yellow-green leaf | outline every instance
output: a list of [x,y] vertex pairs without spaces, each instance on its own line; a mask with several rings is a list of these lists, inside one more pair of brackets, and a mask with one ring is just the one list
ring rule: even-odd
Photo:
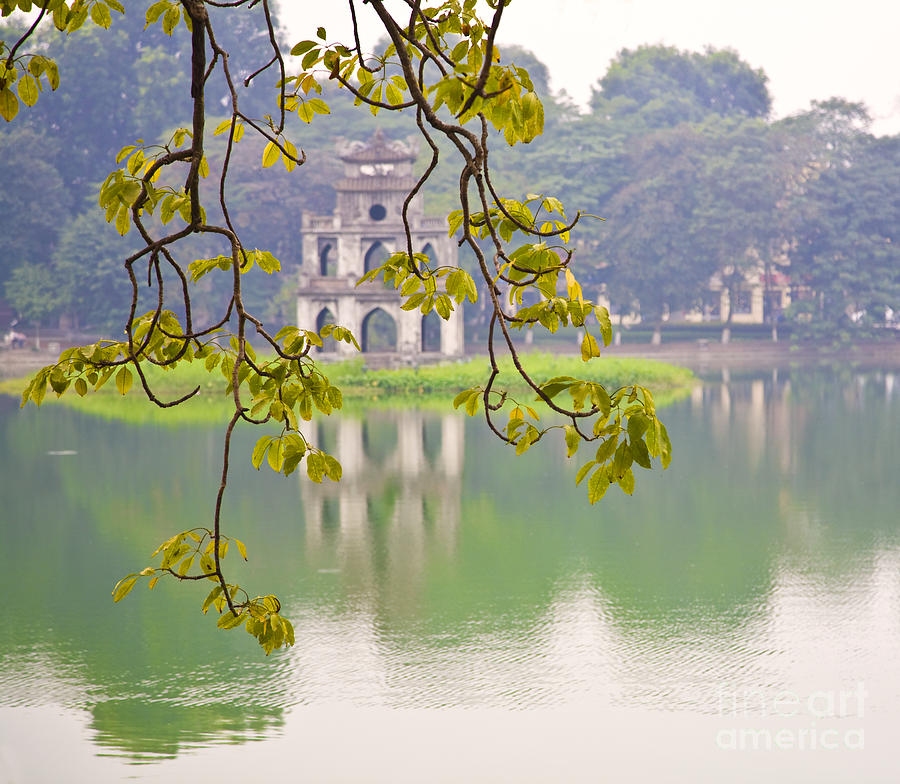
[[594,337],[588,333],[586,333],[582,341],[581,348],[581,354],[583,361],[587,362],[594,357],[598,357],[601,355],[598,343]]
[[134,586],[139,576],[136,574],[131,574],[119,581],[116,585],[112,593],[114,602],[118,602],[130,592]]
[[263,167],[267,168],[273,165],[278,159],[280,155],[280,151],[275,143],[270,141],[267,144],[264,150],[263,157]]
[[32,106],[37,102],[39,95],[39,89],[38,84],[34,77],[30,74],[26,73],[20,81],[18,87],[18,93],[21,100],[28,106]]
[[115,381],[117,389],[121,395],[125,395],[129,390],[133,382],[133,375],[129,368],[124,366],[117,372]]
[[17,114],[19,109],[19,103],[18,99],[13,92],[6,87],[0,90],[0,114],[7,122],[11,122]]
[[93,22],[97,25],[105,29],[109,28],[111,24],[111,15],[108,7],[102,3],[96,2],[90,9],[90,15]]

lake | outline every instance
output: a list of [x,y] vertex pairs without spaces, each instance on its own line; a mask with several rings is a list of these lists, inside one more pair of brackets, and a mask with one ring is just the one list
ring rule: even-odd
[[344,463],[344,482],[320,485],[250,467],[253,433],[239,433],[224,528],[246,542],[251,560],[230,574],[251,592],[277,593],[296,628],[297,646],[265,656],[246,632],[222,632],[198,608],[209,586],[160,584],[151,594],[142,585],[117,605],[109,594],[119,577],[148,565],[150,552],[172,533],[209,521],[222,429],[204,425],[140,426],[100,419],[58,406],[18,411],[16,399],[0,397],[2,460],[0,579],[0,782],[247,781],[274,777],[307,782],[580,781],[793,782],[896,781],[896,738],[900,732],[900,488],[900,372],[856,372],[847,366],[711,376],[689,396],[662,411],[676,450],[669,471],[641,472],[634,498],[613,490],[594,508],[573,481],[580,460],[566,460],[560,444],[543,444],[519,459],[488,435],[480,420],[426,411],[378,409],[322,423],[319,437]]

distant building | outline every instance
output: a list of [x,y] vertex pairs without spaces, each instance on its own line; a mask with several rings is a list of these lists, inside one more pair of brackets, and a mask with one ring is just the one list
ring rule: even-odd
[[[325,216],[306,214],[302,216],[302,264],[297,295],[297,324],[318,328],[333,322],[351,330],[365,352],[390,353],[410,363],[425,355],[460,356],[464,350],[462,309],[458,308],[447,322],[431,311],[424,319],[418,310],[402,311],[399,292],[378,282],[354,285],[364,273],[381,265],[392,252],[408,247],[401,216],[404,200],[417,182],[412,169],[418,151],[415,142],[388,141],[379,129],[367,142],[338,140],[338,155],[344,164],[344,177],[335,184],[337,199],[335,213]],[[407,214],[412,233],[413,252],[427,253],[433,266],[457,264],[457,245],[448,235],[446,219],[425,217],[421,193],[409,202]],[[356,349],[343,342],[336,345],[338,354],[353,354]],[[335,350],[334,344],[326,340],[326,350]]]
[[730,314],[732,324],[756,324],[777,322],[791,302],[791,285],[789,277],[782,271],[774,271],[767,274],[762,266],[743,275],[739,284],[734,287],[733,295],[723,280],[721,275],[716,274],[711,278],[708,290],[704,293],[702,310],[695,310],[685,316],[687,321],[727,321]]

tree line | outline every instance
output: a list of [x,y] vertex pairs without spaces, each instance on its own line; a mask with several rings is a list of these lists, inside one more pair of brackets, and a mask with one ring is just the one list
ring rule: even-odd
[[[866,107],[839,98],[814,103],[803,113],[773,122],[766,75],[729,50],[683,51],[662,45],[621,51],[595,85],[588,110],[579,110],[564,92],[550,93],[548,68],[529,52],[511,47],[502,55],[527,68],[544,103],[544,134],[525,147],[497,148],[492,163],[495,178],[507,192],[541,190],[604,220],[581,219],[577,262],[580,278],[593,298],[602,290],[615,313],[637,313],[647,323],[710,304],[709,280],[716,277],[735,299],[750,273],[791,282],[792,305],[770,317],[792,321],[807,334],[870,330],[889,321],[900,305],[897,223],[900,205],[900,137],[874,137]],[[0,131],[0,183],[8,198],[0,219],[5,252],[0,257],[0,291],[17,311],[31,322],[58,320],[73,330],[98,331],[121,325],[130,287],[119,271],[133,239],[120,237],[97,206],[97,190],[122,144],[140,134],[148,141],[166,138],[191,102],[181,86],[190,65],[168,35],[144,27],[142,13],[126,14],[107,32],[90,25],[68,36],[49,36],[42,44],[63,69],[80,75],[66,90],[44,96],[25,118]],[[377,125],[371,113],[362,117],[348,92],[326,87],[324,96],[331,111],[308,124],[291,114],[292,129],[310,158],[299,178],[279,168],[239,167],[229,185],[237,219],[249,242],[270,248],[289,272],[300,262],[300,212],[329,213],[334,205],[333,183],[342,173],[334,148],[334,137],[367,138]],[[293,310],[291,277],[252,273],[257,278],[245,295],[270,318],[288,317]],[[236,25],[223,26],[240,74],[242,43],[266,34],[265,20],[248,12]],[[446,212],[456,196],[456,174],[437,171],[425,204],[436,213]],[[416,132],[414,116],[392,113],[378,116],[377,123],[395,138]],[[230,292],[210,277],[198,302],[213,311]],[[250,113],[265,114],[270,84],[255,84],[245,101]],[[262,142],[249,141],[234,152],[249,161],[260,158]],[[214,139],[207,155],[213,168],[220,164],[225,148]],[[483,314],[470,306],[466,315],[475,328]],[[201,257],[206,250],[198,239],[194,253]],[[225,106],[225,85],[218,85]]]

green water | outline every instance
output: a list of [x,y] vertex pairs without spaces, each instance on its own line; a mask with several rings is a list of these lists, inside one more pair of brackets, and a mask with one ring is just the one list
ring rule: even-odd
[[234,575],[248,590],[278,593],[297,630],[297,646],[265,658],[245,632],[222,632],[198,611],[206,587],[161,584],[152,594],[140,589],[115,606],[109,594],[119,576],[142,567],[162,538],[209,520],[221,434],[208,426],[156,429],[100,420],[57,407],[19,411],[14,400],[0,397],[0,436],[3,440],[0,570],[0,782],[159,780],[251,781],[275,775],[304,781],[894,781],[893,748],[900,725],[900,489],[895,478],[900,449],[900,374],[793,370],[725,382],[716,377],[664,413],[677,453],[670,471],[641,475],[634,498],[615,493],[593,508],[573,482],[577,465],[553,446],[517,458],[491,439],[479,421],[431,413],[378,411],[323,424],[320,436],[340,456],[346,477],[339,487],[281,478],[249,467],[250,432],[239,437],[224,523],[249,546],[250,562]]

